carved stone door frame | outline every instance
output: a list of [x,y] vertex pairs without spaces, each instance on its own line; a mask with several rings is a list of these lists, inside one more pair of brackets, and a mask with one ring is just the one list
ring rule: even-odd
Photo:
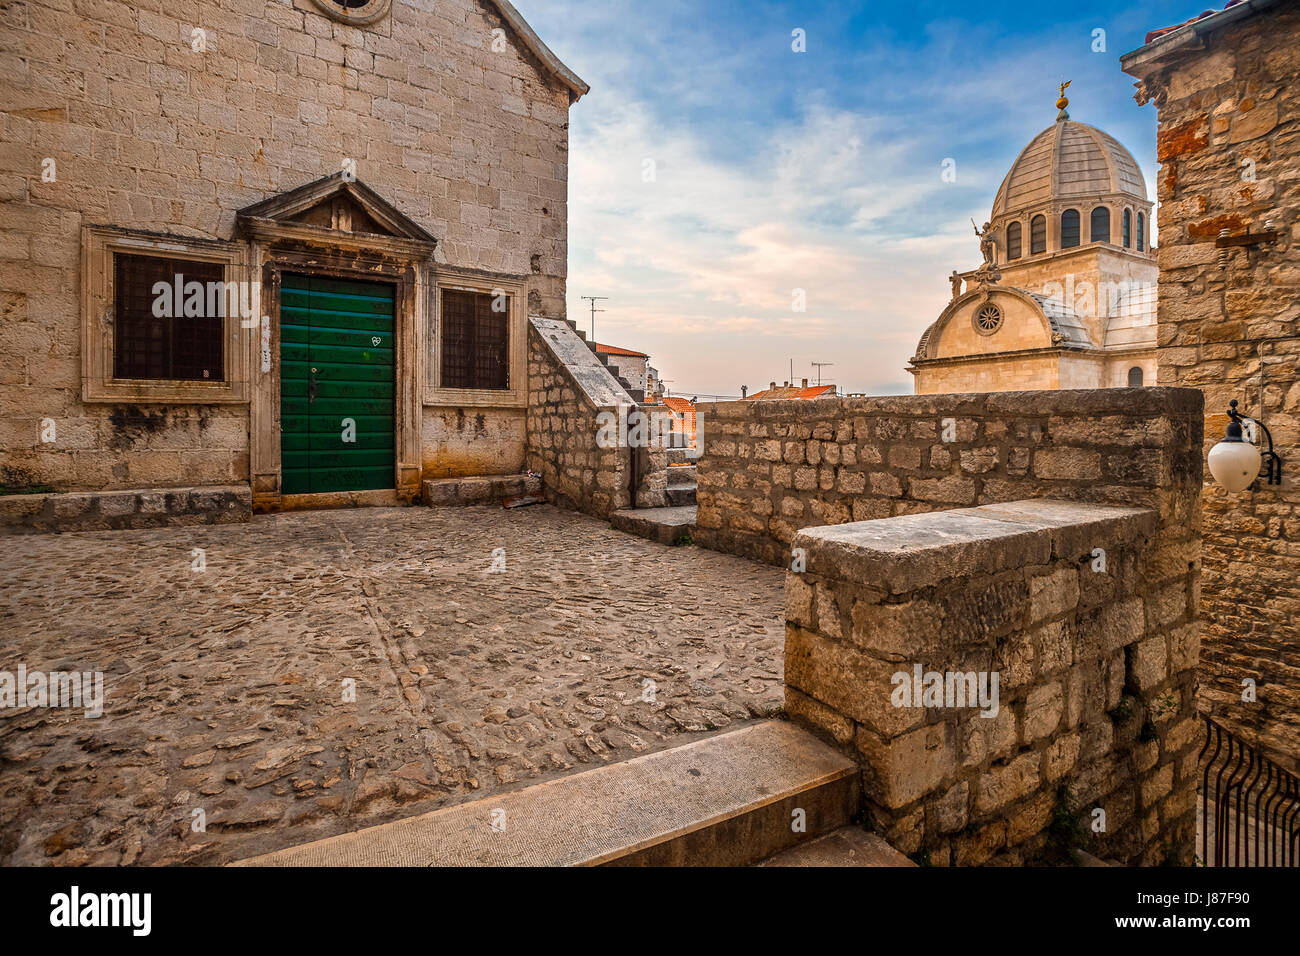
[[[330,177],[243,211],[239,217],[240,232],[250,242],[250,274],[260,277],[260,323],[249,339],[251,369],[249,467],[254,509],[262,513],[282,509],[280,421],[280,281],[284,272],[313,274],[354,281],[375,281],[393,284],[395,320],[396,446],[394,483],[399,501],[412,502],[421,495],[421,390],[425,375],[423,339],[435,240],[360,184]],[[356,209],[366,213],[368,224],[406,234],[353,233],[349,231]],[[324,206],[333,212],[324,218],[310,213]]]

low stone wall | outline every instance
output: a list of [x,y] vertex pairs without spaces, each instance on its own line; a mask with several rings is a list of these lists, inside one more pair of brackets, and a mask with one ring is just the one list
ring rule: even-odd
[[0,496],[0,534],[16,534],[158,527],[166,525],[190,525],[246,522],[252,517],[252,500],[249,485],[151,489],[57,494],[33,494]]
[[[1198,577],[1194,538],[1165,526],[1156,510],[1042,500],[869,521],[803,531],[793,541],[800,570],[787,572],[786,707],[792,719],[839,745],[858,759],[869,820],[896,848],[940,866],[1066,861],[1072,847],[1131,864],[1193,861],[1199,727],[1195,709]],[[965,701],[954,692],[982,686],[986,696]],[[912,692],[933,683],[942,674],[938,698]]]
[[701,405],[698,410],[705,430],[705,453],[698,463],[697,544],[778,564],[788,564],[790,542],[801,528],[1048,496],[1094,501],[1142,502],[1162,512],[1178,504],[1180,521],[1200,521],[1186,506],[1199,492],[1203,424],[1201,392],[1193,389],[1149,388],[935,395],[806,401],[753,401]]

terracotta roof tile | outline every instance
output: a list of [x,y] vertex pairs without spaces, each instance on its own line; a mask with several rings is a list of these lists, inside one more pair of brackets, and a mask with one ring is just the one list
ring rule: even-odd
[[[1214,15],[1220,11],[1210,8],[1182,23],[1149,32],[1146,36],[1145,43],[1149,44],[1160,37],[1179,29],[1187,25]],[[1226,10],[1246,0],[1228,0],[1223,9]]]
[[805,386],[780,386],[764,390],[749,396],[746,400],[768,400],[789,399],[810,400],[823,397],[835,397],[835,385]]
[[598,354],[605,354],[649,358],[648,354],[641,352],[604,344],[597,343],[596,350]]

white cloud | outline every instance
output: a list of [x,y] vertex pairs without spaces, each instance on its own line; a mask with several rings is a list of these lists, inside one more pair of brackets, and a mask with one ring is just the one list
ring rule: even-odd
[[[652,361],[683,388],[737,393],[740,385],[776,376],[794,357],[796,378],[811,374],[810,361],[836,361],[834,379],[852,391],[887,382],[907,384],[903,368],[919,336],[946,302],[948,270],[973,260],[976,246],[965,236],[896,237],[872,224],[903,215],[942,188],[937,169],[917,170],[910,164],[914,146],[906,136],[886,136],[877,121],[853,112],[819,107],[771,133],[771,146],[738,163],[715,157],[706,132],[657,124],[647,107],[629,98],[615,107],[607,102],[595,122],[574,124],[570,180],[570,309],[586,327],[581,294],[611,295],[597,319],[597,338],[652,353]],[[795,289],[806,292],[806,313],[792,309]],[[642,180],[646,159],[654,160],[654,182]]]

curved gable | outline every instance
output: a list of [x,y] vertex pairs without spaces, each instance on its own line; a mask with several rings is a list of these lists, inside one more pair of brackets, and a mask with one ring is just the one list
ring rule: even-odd
[[[1082,323],[1058,303],[1045,297],[1012,287],[993,286],[970,290],[951,302],[936,322],[923,333],[916,354],[917,359],[943,359],[982,355],[991,355],[1035,349],[1065,346],[1080,348],[1094,348]],[[975,315],[987,305],[996,306],[1001,316],[1000,325],[992,332],[981,332],[976,328]]]

